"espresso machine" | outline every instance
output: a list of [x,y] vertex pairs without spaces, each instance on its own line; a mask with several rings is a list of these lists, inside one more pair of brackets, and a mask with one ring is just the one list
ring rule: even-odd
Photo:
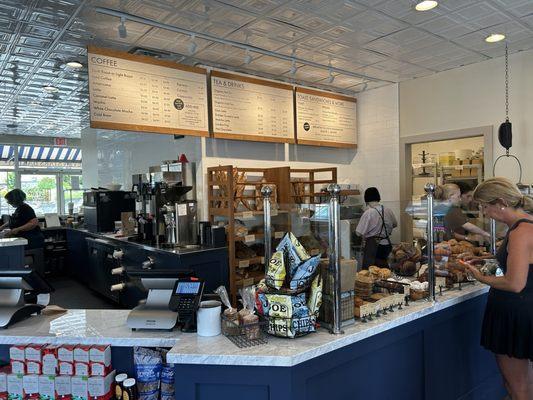
[[145,234],[152,232],[152,241],[159,245],[167,247],[186,247],[196,245],[198,235],[197,204],[195,190],[195,176],[196,172],[194,163],[171,160],[162,162],[161,165],[150,167],[148,174],[133,175],[133,190],[136,194],[137,200],[141,204],[138,221],[139,225],[138,231],[142,241],[148,241],[150,235]]

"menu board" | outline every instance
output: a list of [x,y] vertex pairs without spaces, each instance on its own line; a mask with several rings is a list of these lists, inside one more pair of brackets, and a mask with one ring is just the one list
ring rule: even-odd
[[211,87],[213,130],[214,137],[219,138],[271,142],[294,143],[294,128],[293,97],[292,86],[213,70],[211,74]]
[[320,91],[304,88],[296,87],[296,96],[297,144],[339,147],[356,148],[357,139],[356,130],[356,99],[351,97]]
[[145,56],[139,56],[117,51],[88,46],[88,57],[90,110],[90,127],[98,128],[200,136],[208,136],[208,115],[206,70],[199,68],[182,65]]

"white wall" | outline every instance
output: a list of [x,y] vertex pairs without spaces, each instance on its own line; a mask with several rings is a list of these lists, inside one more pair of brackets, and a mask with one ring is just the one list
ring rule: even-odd
[[[399,165],[398,85],[391,85],[363,93],[358,98],[358,150],[251,142],[189,137],[177,140],[168,135],[86,129],[82,134],[82,142],[84,166],[84,181],[93,186],[115,182],[123,184],[127,187],[131,185],[131,174],[148,172],[148,167],[166,159],[176,159],[180,153],[185,153],[190,160],[198,163],[199,172],[197,178],[200,187],[205,190],[197,192],[200,202],[206,194],[204,179],[208,167],[229,164],[242,167],[259,167],[290,166],[294,168],[308,168],[337,167],[339,183],[359,184],[363,190],[369,186],[375,186],[379,188],[385,201],[397,201],[399,197],[398,171]],[[98,161],[97,168],[92,163],[95,154]],[[85,171],[88,166],[92,171]]]
[[[494,125],[494,146],[493,153],[494,159],[505,152],[497,140],[498,127],[505,119],[504,96],[504,58],[499,58],[425,77],[400,83],[400,137]],[[510,119],[513,124],[513,145],[511,152],[521,160],[523,167],[523,182],[533,182],[533,111],[533,51],[528,51],[510,55]],[[497,174],[518,181],[518,170],[515,163],[510,160],[505,160],[498,163]]]

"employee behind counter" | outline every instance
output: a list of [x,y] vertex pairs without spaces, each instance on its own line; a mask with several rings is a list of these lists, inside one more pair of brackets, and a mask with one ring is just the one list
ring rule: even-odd
[[1,232],[9,228],[10,230],[3,236],[8,237],[21,237],[27,239],[29,243],[24,247],[27,249],[34,249],[44,247],[44,236],[39,226],[39,223],[33,208],[25,202],[26,198],[26,194],[21,189],[13,189],[4,196],[9,205],[15,208],[15,212],[10,216],[9,222],[1,226],[0,227],[0,232]]

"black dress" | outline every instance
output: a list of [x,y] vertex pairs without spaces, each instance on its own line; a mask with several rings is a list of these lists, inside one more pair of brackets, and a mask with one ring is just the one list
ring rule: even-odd
[[[526,286],[520,293],[516,293],[490,288],[482,328],[481,345],[495,354],[507,355],[514,358],[533,360],[533,264],[530,263]],[[509,230],[504,241],[501,246],[496,257],[503,271],[507,271],[507,258],[508,254],[507,247],[510,232],[514,230],[520,223],[533,223],[531,220],[523,219],[516,222]]]
[[[19,206],[11,216],[9,225],[10,229],[18,228],[26,224],[37,217],[32,207],[25,203],[24,203]],[[44,236],[39,226],[37,226],[30,231],[20,232],[17,236],[24,238],[28,240],[28,245],[25,246],[26,249],[33,249],[40,248],[44,247]]]

